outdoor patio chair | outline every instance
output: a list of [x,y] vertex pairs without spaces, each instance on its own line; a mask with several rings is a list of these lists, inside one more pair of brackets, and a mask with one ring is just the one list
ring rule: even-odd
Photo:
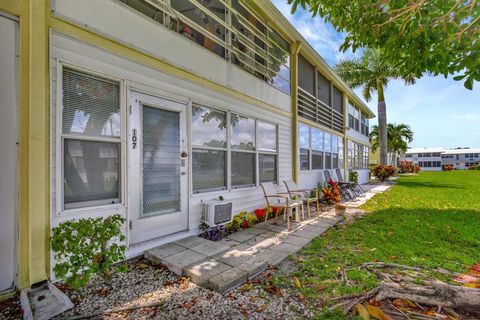
[[309,220],[311,217],[311,205],[316,206],[317,214],[318,216],[320,213],[320,206],[319,189],[299,189],[295,182],[292,180],[284,180],[284,183],[287,189],[289,195],[292,200],[295,196],[299,196],[301,200],[305,202],[307,206],[307,211]]
[[[339,184],[339,187],[342,198],[344,198],[344,200],[353,200],[353,198],[348,189],[349,188],[344,185]],[[325,180],[327,183],[330,179],[333,181],[338,183],[338,181],[333,180],[330,174],[329,170],[324,170],[324,174]]]
[[335,169],[339,185],[344,185],[348,187],[355,195],[360,196],[365,196],[365,194],[363,190],[358,183],[354,182],[350,182],[344,181],[343,176],[340,169],[339,168]]
[[[288,194],[289,193],[278,193],[276,188],[273,182],[265,182],[260,184],[263,190],[265,199],[268,207],[275,207],[279,208],[284,209],[284,220],[286,217],[287,223],[287,227],[289,231],[291,227],[290,221],[290,217],[293,209],[296,209],[297,220],[300,214],[299,210],[302,209],[303,212],[303,204],[300,202],[292,200]],[[265,224],[268,218],[268,213],[265,217]],[[275,218],[278,218],[278,211],[277,213]]]

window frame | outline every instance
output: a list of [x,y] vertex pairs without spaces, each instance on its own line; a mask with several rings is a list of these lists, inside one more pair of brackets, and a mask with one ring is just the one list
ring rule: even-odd
[[[123,129],[126,125],[126,83],[124,79],[119,78],[73,64],[57,59],[55,63],[56,70],[55,103],[54,111],[55,121],[55,161],[56,167],[55,178],[56,210],[55,215],[60,216],[82,212],[90,211],[94,208],[97,210],[102,210],[117,209],[125,205],[126,198],[124,181],[126,180],[125,162],[126,150],[126,133]],[[118,84],[119,88],[120,135],[118,138],[110,137],[79,135],[63,133],[63,72],[65,68],[89,76],[97,77],[103,80]],[[97,142],[113,143],[117,145],[119,150],[118,159],[118,172],[119,176],[118,181],[118,200],[114,203],[109,199],[82,201],[75,205],[65,206],[65,186],[64,182],[65,172],[65,158],[64,156],[66,139],[75,140]]]

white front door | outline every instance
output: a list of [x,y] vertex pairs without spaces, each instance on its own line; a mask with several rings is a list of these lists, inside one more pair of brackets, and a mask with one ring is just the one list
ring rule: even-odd
[[17,161],[17,127],[16,123],[17,107],[17,69],[16,56],[17,52],[16,45],[17,22],[2,16],[0,12],[0,145],[1,149],[0,154],[0,292],[13,286],[15,275],[15,245],[16,225],[15,221],[16,213],[17,189],[16,185]]
[[188,148],[186,126],[187,102],[178,101],[168,98],[159,97],[131,91],[129,97],[129,111],[128,130],[129,134],[128,153],[128,181],[130,232],[129,244],[133,244],[157,238],[188,229]]

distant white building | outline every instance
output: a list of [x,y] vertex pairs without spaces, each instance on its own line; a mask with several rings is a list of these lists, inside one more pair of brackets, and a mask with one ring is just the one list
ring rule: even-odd
[[441,156],[445,149],[440,147],[436,147],[434,148],[416,148],[408,149],[405,154],[405,160],[412,161],[414,164],[418,164],[422,170],[427,171],[442,171],[442,158]]
[[446,150],[442,155],[442,166],[451,165],[455,168],[453,169],[461,170],[465,170],[472,166],[480,164],[480,148],[464,148],[458,149]]
[[433,148],[412,148],[407,150],[403,159],[402,160],[412,161],[414,164],[418,164],[424,171],[440,171],[443,167],[451,165],[454,169],[461,170],[465,170],[472,166],[480,164],[480,148],[445,149],[440,147]]

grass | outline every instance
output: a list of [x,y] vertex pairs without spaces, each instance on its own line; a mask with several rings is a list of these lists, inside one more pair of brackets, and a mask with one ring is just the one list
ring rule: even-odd
[[[450,172],[424,172],[416,176],[403,176],[398,178],[396,183],[390,191],[376,196],[363,206],[370,214],[352,224],[330,230],[324,236],[314,239],[311,245],[300,252],[295,264],[294,273],[302,283],[301,292],[310,302],[327,299],[351,293],[367,291],[378,285],[378,280],[372,275],[355,267],[363,263],[375,261],[390,262],[429,268],[441,268],[461,272],[480,260],[480,171],[454,171]],[[276,278],[276,284],[296,290],[287,274]],[[336,279],[340,270],[345,270],[350,283],[349,287]],[[340,319],[344,318],[340,313],[326,314],[319,309],[319,318]]]

